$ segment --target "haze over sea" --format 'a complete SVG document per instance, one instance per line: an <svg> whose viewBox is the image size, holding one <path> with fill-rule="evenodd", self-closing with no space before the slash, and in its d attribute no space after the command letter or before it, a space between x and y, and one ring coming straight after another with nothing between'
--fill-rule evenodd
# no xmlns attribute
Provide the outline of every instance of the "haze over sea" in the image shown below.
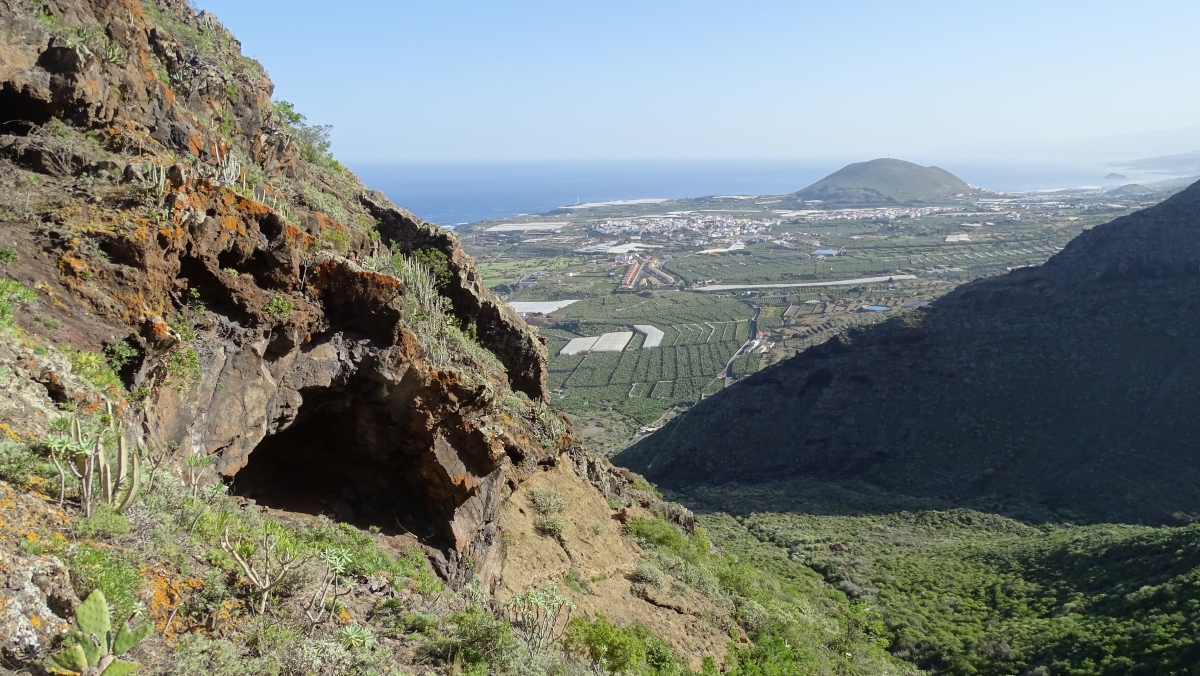
<svg viewBox="0 0 1200 676"><path fill-rule="evenodd" d="M578 203L641 198L680 198L722 195L767 195L794 192L852 162L873 158L846 158L824 160L770 161L576 162L356 164L352 166L367 185L385 192L393 201L427 220L450 226L524 214L535 214ZM974 185L991 190L1009 192L1100 186L1114 187L1138 179L1129 173L1129 180L1102 180L1111 170L1097 164L993 163L974 161L941 161L906 158L924 165L936 164Z"/></svg>

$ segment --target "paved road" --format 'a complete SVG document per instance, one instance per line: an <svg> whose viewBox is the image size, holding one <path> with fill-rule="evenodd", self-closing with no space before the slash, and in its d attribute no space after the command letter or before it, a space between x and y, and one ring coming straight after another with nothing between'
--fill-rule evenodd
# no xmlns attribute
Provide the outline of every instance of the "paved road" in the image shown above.
<svg viewBox="0 0 1200 676"><path fill-rule="evenodd" d="M720 291L765 288L825 287L884 282L912 279L916 279L915 275L891 275L886 276L863 278L825 282L774 284L726 285L713 285L702 287L697 287L691 290L699 292Z"/></svg>

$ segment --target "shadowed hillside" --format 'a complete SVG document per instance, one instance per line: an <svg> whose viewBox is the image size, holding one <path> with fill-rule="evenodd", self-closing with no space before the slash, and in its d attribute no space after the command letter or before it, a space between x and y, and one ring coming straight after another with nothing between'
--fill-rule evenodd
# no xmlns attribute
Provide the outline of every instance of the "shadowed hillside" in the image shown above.
<svg viewBox="0 0 1200 676"><path fill-rule="evenodd" d="M968 284L924 309L905 312L881 325L849 333L770 368L702 402L687 414L618 456L618 462L646 474L651 480L675 489L732 482L751 483L794 477L857 478L901 493L966 501L988 498L1010 503L1037 502L1069 518L1169 522L1200 512L1195 451L1200 445L1200 363L1190 339L1200 331L1197 284L1200 273L1200 187L1199 183L1163 203L1087 231L1042 266Z"/></svg>
<svg viewBox="0 0 1200 676"><path fill-rule="evenodd" d="M876 159L870 161L851 164L788 197L798 206L807 200L820 200L825 203L846 205L869 204L894 204L944 202L961 195L980 194L979 190L970 186L952 174L937 167L926 167L896 159Z"/></svg>

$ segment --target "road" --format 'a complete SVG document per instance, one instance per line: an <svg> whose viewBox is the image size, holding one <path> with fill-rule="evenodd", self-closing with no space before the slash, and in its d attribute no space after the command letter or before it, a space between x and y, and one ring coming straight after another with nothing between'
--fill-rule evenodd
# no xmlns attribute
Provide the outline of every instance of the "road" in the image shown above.
<svg viewBox="0 0 1200 676"><path fill-rule="evenodd" d="M756 339L757 333L757 320L761 311L761 307L748 301L743 300L742 302L755 309L755 313L750 322L750 333L747 340L734 354L729 360L725 368L725 374L727 379L733 378L732 364L736 358L746 346L750 344Z"/></svg>
<svg viewBox="0 0 1200 676"><path fill-rule="evenodd" d="M692 291L701 292L736 290L764 288L828 287L885 282L912 279L916 279L915 275L890 275L884 276L825 282L774 284L728 285L714 285L693 288Z"/></svg>

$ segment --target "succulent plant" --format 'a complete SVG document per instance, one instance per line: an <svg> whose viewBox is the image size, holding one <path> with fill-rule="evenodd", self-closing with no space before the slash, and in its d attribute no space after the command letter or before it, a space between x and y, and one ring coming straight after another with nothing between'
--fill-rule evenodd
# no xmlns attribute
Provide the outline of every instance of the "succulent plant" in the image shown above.
<svg viewBox="0 0 1200 676"><path fill-rule="evenodd" d="M71 645L50 658L49 665L52 672L93 676L126 676L138 668L138 664L119 660L116 657L128 652L150 632L152 624L147 622L132 631L127 620L114 632L110 618L108 603L103 593L95 589L75 611L76 627L66 632L66 639Z"/></svg>

